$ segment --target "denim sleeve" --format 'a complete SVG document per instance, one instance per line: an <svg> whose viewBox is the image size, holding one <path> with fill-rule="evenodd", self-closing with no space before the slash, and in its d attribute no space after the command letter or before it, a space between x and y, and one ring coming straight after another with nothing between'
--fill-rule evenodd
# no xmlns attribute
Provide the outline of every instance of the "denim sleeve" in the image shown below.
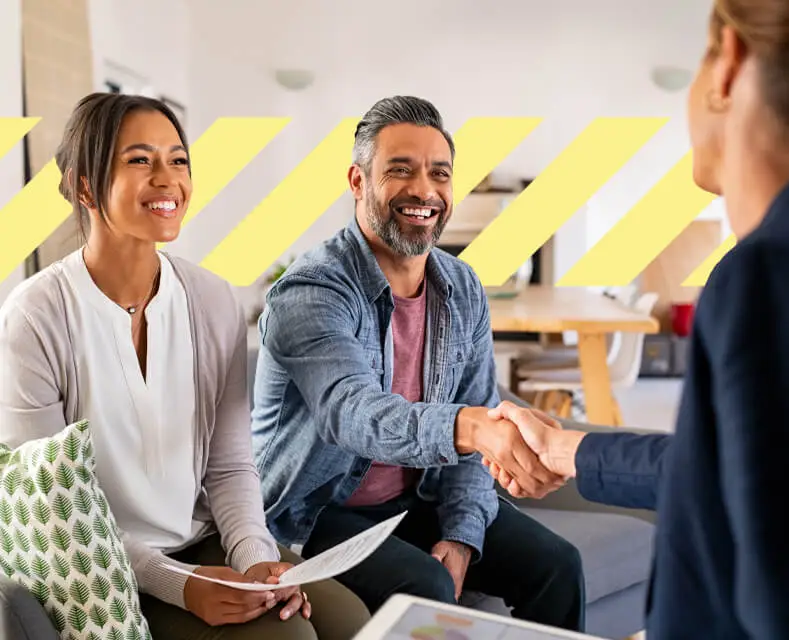
<svg viewBox="0 0 789 640"><path fill-rule="evenodd" d="M438 512L443 539L460 542L472 548L473 552L472 563L481 560L486 529L498 515L498 499L493 479L481 463L481 456L477 453L460 456L456 466L442 468L439 486L439 507ZM480 406L495 407L500 403L495 368L492 335L487 300L480 285L478 298L479 318L473 336L473 357L465 367L455 399L467 406Z"/></svg>
<svg viewBox="0 0 789 640"><path fill-rule="evenodd" d="M262 344L295 384L308 407L321 438L326 442L362 457L390 464L420 468L457 464L458 458L454 443L455 418L462 405L410 403L401 396L383 391L379 379L368 364L363 347L355 335L362 310L347 285L293 273L280 280L270 294L261 322Z"/></svg>

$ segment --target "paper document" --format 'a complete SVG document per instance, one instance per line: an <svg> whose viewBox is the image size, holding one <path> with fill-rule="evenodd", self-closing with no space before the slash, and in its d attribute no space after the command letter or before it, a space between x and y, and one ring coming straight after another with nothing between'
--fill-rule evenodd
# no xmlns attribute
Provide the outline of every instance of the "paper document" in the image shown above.
<svg viewBox="0 0 789 640"><path fill-rule="evenodd" d="M171 565L165 565L168 570L237 589L251 591L266 591L316 582L335 577L353 568L372 554L397 527L406 515L407 511L382 522L334 547L293 567L280 576L279 583L273 585L269 584L226 581L192 573Z"/></svg>

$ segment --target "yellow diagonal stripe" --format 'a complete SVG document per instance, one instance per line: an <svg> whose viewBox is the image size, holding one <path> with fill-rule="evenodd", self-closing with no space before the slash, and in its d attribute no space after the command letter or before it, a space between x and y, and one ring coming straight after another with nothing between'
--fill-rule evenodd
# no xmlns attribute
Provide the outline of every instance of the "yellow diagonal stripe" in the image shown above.
<svg viewBox="0 0 789 640"><path fill-rule="evenodd" d="M695 186L692 174L692 153L689 152L587 253L558 281L557 286L627 286L717 197Z"/></svg>
<svg viewBox="0 0 789 640"><path fill-rule="evenodd" d="M705 261L690 274L682 284L682 286L695 287L703 287L712 271L719 262L736 244L736 237L732 233Z"/></svg>
<svg viewBox="0 0 789 640"><path fill-rule="evenodd" d="M453 197L455 206L460 202L533 131L542 120L541 118L516 117L477 117L467 120L453 136L456 149L456 155L453 174Z"/></svg>
<svg viewBox="0 0 789 640"><path fill-rule="evenodd" d="M40 120L40 118L30 117L0 117L0 157L6 155Z"/></svg>
<svg viewBox="0 0 789 640"><path fill-rule="evenodd" d="M193 193L188 212L184 218L184 224L194 217L262 151L290 121L290 118L258 117L224 117L218 119L195 141L190 150L192 169Z"/></svg>
<svg viewBox="0 0 789 640"><path fill-rule="evenodd" d="M53 158L44 167L0 212L0 281L4 280L29 255L71 214L71 205L59 194L58 187L61 175Z"/></svg>
<svg viewBox="0 0 789 640"><path fill-rule="evenodd" d="M558 229L667 122L668 118L599 118L594 121L463 251L459 257L475 269L484 286L500 286Z"/></svg>
<svg viewBox="0 0 789 640"><path fill-rule="evenodd" d="M231 232L200 264L237 286L249 286L339 198L348 187L346 171L351 155L357 118L346 118L248 215Z"/></svg>
<svg viewBox="0 0 789 640"><path fill-rule="evenodd" d="M186 224L199 213L265 148L290 121L290 118L261 117L225 117L217 119L191 146L190 155L192 174L193 192L189 207L184 217L182 226ZM167 243L158 243L160 249Z"/></svg>

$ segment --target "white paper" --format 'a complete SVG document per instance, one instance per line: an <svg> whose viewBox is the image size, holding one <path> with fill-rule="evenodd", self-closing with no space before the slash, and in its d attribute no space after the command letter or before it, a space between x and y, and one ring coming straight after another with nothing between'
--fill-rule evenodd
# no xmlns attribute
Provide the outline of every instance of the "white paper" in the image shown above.
<svg viewBox="0 0 789 640"><path fill-rule="evenodd" d="M171 565L164 565L171 571L237 589L249 591L268 591L326 580L346 572L359 564L373 553L397 527L406 515L407 511L384 521L334 547L295 566L281 575L278 584L247 583L227 581L193 573Z"/></svg>

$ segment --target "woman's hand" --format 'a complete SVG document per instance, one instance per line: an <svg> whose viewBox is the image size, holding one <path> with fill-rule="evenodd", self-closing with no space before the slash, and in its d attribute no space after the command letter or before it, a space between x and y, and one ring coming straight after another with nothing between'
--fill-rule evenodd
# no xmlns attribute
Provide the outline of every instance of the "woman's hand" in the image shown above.
<svg viewBox="0 0 789 640"><path fill-rule="evenodd" d="M277 602L275 592L258 592L239 590L195 577L189 577L184 587L185 608L211 626L244 623L257 618L275 606ZM193 573L208 577L233 582L254 582L254 580L228 567L214 566L200 566Z"/></svg>
<svg viewBox="0 0 789 640"><path fill-rule="evenodd" d="M276 598L275 602L287 602L280 613L281 620L286 620L299 611L305 619L309 619L311 615L311 606L306 595L298 585L275 590L271 592ZM252 566L245 572L247 577L266 584L278 584L280 576L293 567L291 563L279 562L263 562Z"/></svg>

